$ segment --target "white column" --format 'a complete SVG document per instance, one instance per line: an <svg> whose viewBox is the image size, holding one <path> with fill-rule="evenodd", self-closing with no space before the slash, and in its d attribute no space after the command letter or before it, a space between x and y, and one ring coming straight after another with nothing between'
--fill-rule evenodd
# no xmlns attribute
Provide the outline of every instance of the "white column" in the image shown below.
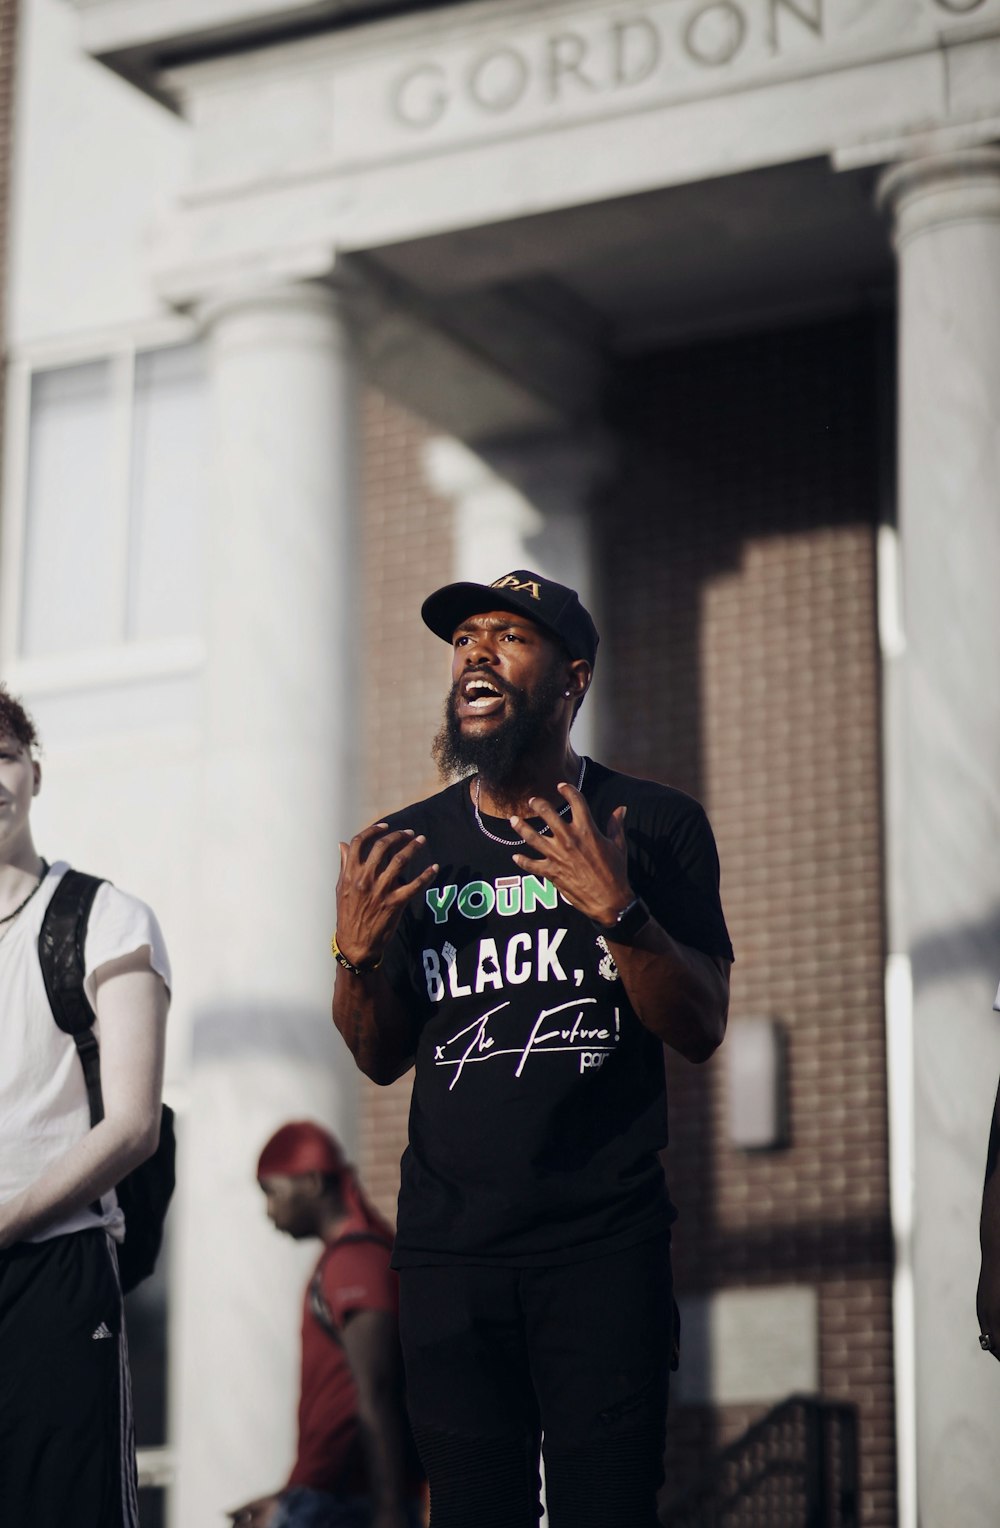
<svg viewBox="0 0 1000 1528"><path fill-rule="evenodd" d="M432 490L453 504L454 560L450 575L454 580L489 581L516 567L533 567L531 546L544 527L543 516L516 487L502 478L481 456L456 439L441 436L430 439L424 450L424 468Z"/></svg>
<svg viewBox="0 0 1000 1528"><path fill-rule="evenodd" d="M899 507L906 648L902 663L903 801L888 803L899 833L906 899L904 937L912 969L914 1126L914 1282L918 1496L921 1528L994 1528L1000 1501L995 1472L995 1422L1000 1395L1000 1370L978 1348L974 1299L978 1265L978 1213L990 1116L1000 1062L1000 1022L989 1011L1000 972L1000 707L996 693L1000 656L1000 150L984 147L898 165L884 174L879 194L892 213L899 266Z"/></svg>
<svg viewBox="0 0 1000 1528"><path fill-rule="evenodd" d="M263 1140L285 1119L306 1116L327 1122L352 1146L355 1070L329 1018L337 838L353 831L358 728L356 499L357 381L352 342L337 293L318 283L304 283L215 303L208 313L214 462L209 561L209 616L200 884L192 888L200 939L189 1108L184 1123L178 1295L172 1353L172 1408L179 1477L172 1504L174 1528L209 1528L224 1508L282 1483L290 1466L297 1390L299 1304L312 1248L298 1248L270 1228L253 1174Z"/></svg>

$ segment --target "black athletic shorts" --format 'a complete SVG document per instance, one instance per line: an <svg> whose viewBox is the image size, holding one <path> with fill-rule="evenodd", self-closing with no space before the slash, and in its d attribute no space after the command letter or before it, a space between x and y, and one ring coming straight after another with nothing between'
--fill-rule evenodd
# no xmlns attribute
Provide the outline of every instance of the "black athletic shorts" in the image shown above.
<svg viewBox="0 0 1000 1528"><path fill-rule="evenodd" d="M15 1528L139 1528L130 1385L121 1293L114 1245L102 1229L57 1237L35 1244L22 1243L0 1252L0 1523Z"/></svg>
<svg viewBox="0 0 1000 1528"><path fill-rule="evenodd" d="M539 1449L544 1454L548 1518L552 1528L656 1528L656 1496L662 1483L669 1382L674 1337L669 1232L639 1245L578 1263L545 1268L451 1265L400 1269L400 1329L406 1369L407 1401L417 1445L431 1485L431 1528L537 1528L539 1513Z"/></svg>

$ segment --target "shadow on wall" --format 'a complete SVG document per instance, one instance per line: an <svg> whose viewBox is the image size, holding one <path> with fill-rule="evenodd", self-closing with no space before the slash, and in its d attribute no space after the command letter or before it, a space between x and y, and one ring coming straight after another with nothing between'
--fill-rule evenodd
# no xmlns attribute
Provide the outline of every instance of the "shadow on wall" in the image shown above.
<svg viewBox="0 0 1000 1528"><path fill-rule="evenodd" d="M980 981L989 989L991 1000L995 989L1000 946L1000 904L984 918L949 927L914 942L910 952L914 986L931 986L936 982L951 982L957 977Z"/></svg>
<svg viewBox="0 0 1000 1528"><path fill-rule="evenodd" d="M719 841L724 903L736 951L732 1013L781 1017L789 1036L791 1142L787 1151L745 1156L726 1141L719 1060L702 1069L668 1057L671 1128L668 1173L681 1214L673 1244L679 1297L729 1289L842 1282L885 1311L891 1275L884 1053L879 664L875 596L875 539L887 482L892 381L886 317L865 313L788 330L714 341L622 364L607 405L620 448L620 477L600 516L597 564L602 568L610 764L671 783L706 803ZM676 1418L675 1485L687 1484L723 1436L747 1421L717 1407L701 1415ZM880 1370L866 1381L890 1460L877 1484L891 1494L891 1329L886 1331ZM863 1386L850 1351L837 1366L826 1362L828 1308L819 1298L821 1382L848 1393ZM695 1333L687 1362L699 1362Z"/></svg>

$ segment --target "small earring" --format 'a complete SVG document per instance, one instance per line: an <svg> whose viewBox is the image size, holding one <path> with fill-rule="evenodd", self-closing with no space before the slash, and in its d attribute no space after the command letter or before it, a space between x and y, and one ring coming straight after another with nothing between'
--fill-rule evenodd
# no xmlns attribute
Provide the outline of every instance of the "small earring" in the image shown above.
<svg viewBox="0 0 1000 1528"><path fill-rule="evenodd" d="M568 689L564 691L564 696L565 698L569 698L572 692Z"/></svg>

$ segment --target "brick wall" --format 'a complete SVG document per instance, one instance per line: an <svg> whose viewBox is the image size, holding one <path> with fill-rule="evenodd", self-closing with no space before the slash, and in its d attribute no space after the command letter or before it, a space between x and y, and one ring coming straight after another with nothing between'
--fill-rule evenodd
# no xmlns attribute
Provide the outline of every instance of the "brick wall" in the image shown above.
<svg viewBox="0 0 1000 1528"><path fill-rule="evenodd" d="M675 1274L682 1293L796 1281L819 1289L821 1390L859 1405L864 1525L895 1523L887 1140L882 983L883 952L878 663L875 599L879 403L875 322L858 320L698 347L645 362L621 381L613 407L629 446L627 477L601 519L608 656L614 667L611 763L689 789L709 810L721 852L724 902L736 951L731 1016L767 1014L783 1020L789 1041L790 1148L751 1156L726 1144L724 1110L725 1048L703 1069L669 1056L671 1132L668 1173L681 1216L675 1237ZM670 1470L677 1485L689 1479L710 1449L741 1431L761 1412L736 1407L717 1414L674 1412Z"/></svg>
<svg viewBox="0 0 1000 1528"><path fill-rule="evenodd" d="M452 576L451 508L428 490L420 453L431 432L424 424L372 389L364 405L364 660L362 820L367 822L441 788L429 750L450 681L448 648L422 625L419 610L425 596ZM400 1156L405 1145L410 1079L404 1078L386 1090L361 1081L359 1163L363 1177L379 1207L395 1220Z"/></svg>
<svg viewBox="0 0 1000 1528"><path fill-rule="evenodd" d="M18 28L18 0L0 0L0 470L2 466L3 416L6 391L6 299L8 274L9 223L15 70Z"/></svg>
<svg viewBox="0 0 1000 1528"><path fill-rule="evenodd" d="M888 1528L895 1520L889 1234L882 986L883 932L874 548L879 470L876 324L859 319L673 352L623 370L610 407L627 466L598 518L599 564L604 570L602 664L610 716L608 763L679 785L705 801L719 840L725 904L737 953L732 1014L779 1016L789 1039L790 1147L751 1157L727 1145L723 1112L725 1049L703 1069L670 1057L671 1139L668 1168L681 1219L675 1237L675 1272L681 1293L797 1282L819 1290L821 1390L859 1405L864 1528ZM436 788L428 750L446 685L445 651L420 625L418 610L423 595L449 575L448 509L428 494L420 467L423 427L380 397L371 396L366 414L367 817ZM364 1093L361 1164L380 1204L393 1209L409 1092L405 1082ZM742 1431L763 1408L677 1409L671 1424L671 1482L678 1487L695 1476L712 1449Z"/></svg>

